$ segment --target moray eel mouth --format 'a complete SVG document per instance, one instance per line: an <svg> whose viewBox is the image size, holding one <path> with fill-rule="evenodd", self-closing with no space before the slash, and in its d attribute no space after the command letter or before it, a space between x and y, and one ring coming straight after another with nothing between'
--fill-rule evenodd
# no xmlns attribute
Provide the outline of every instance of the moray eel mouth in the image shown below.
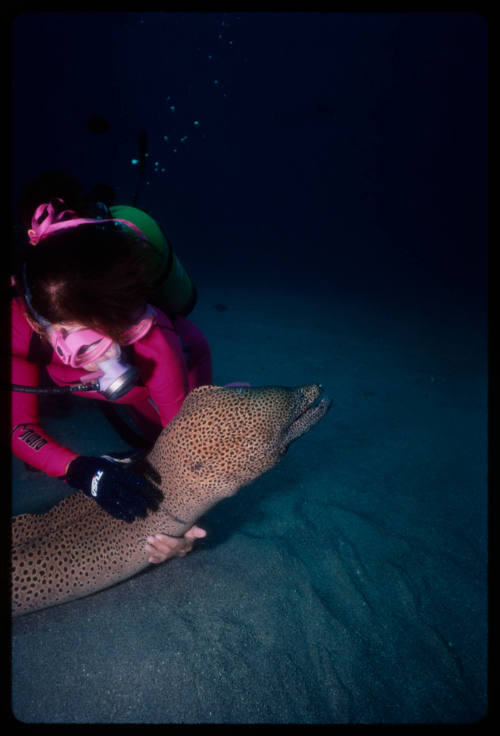
<svg viewBox="0 0 500 736"><path fill-rule="evenodd" d="M324 388L319 384L311 384L311 385L303 387L297 391L296 401L291 415L290 422L286 425L283 434L284 453L290 443L311 429L327 412L331 406L332 402L328 397L320 398Z"/></svg>

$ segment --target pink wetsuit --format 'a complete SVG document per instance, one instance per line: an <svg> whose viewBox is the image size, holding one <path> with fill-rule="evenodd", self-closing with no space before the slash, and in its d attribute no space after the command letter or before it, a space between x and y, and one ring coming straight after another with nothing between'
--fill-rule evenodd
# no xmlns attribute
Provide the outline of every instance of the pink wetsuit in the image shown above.
<svg viewBox="0 0 500 736"><path fill-rule="evenodd" d="M146 335L133 344L134 360L143 385L136 385L115 403L127 404L139 426L143 419L147 424L152 422L160 428L168 423L178 412L187 393L197 386L212 383L211 358L208 343L200 330L185 318L169 319L158 307L153 307L156 314L156 322ZM63 476L68 463L77 457L77 453L57 442L48 435L40 424L38 409L38 398L36 394L12 391L12 453L28 464L43 471L51 476ZM28 358L33 331L26 318L27 308L22 298L14 298L12 302L12 383L38 387L40 366ZM86 372L81 368L73 368L62 363L53 350L51 358L46 368L51 379L60 386L80 381ZM74 392L84 397L106 400L99 392ZM189 360L187 364L182 345L189 346Z"/></svg>

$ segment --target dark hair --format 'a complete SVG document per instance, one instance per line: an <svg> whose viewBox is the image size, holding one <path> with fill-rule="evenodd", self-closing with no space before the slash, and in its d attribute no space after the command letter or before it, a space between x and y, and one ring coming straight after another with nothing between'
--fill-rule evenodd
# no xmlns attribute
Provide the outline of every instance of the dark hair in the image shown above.
<svg viewBox="0 0 500 736"><path fill-rule="evenodd" d="M77 322L94 329L120 342L123 333L139 316L150 295L152 276L145 251L147 244L124 225L112 223L84 224L77 227L52 233L36 245L27 247L24 260L26 281L31 294L31 302L34 309L51 323L68 322ZM17 274L16 281L19 287L24 288L22 274Z"/></svg>

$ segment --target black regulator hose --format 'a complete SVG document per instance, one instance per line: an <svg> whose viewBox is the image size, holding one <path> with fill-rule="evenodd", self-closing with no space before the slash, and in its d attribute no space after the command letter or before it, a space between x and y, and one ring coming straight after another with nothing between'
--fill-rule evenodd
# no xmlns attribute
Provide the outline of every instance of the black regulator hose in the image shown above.
<svg viewBox="0 0 500 736"><path fill-rule="evenodd" d="M28 393L47 394L55 394L68 393L78 391L94 391L99 390L99 382L84 382L86 383L75 384L59 387L34 387L15 384L1 385L0 388L4 390L8 390Z"/></svg>

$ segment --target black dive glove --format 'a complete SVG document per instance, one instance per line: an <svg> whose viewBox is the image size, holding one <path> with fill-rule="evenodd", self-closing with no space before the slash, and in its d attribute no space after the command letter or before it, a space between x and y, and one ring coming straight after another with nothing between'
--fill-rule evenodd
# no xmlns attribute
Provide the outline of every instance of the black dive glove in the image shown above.
<svg viewBox="0 0 500 736"><path fill-rule="evenodd" d="M94 498L106 512L118 519L131 523L136 516L145 517L149 508L156 510L162 497L162 493L144 477L119 466L110 459L99 457L79 456L69 464L65 479L70 486L82 491L88 496Z"/></svg>

